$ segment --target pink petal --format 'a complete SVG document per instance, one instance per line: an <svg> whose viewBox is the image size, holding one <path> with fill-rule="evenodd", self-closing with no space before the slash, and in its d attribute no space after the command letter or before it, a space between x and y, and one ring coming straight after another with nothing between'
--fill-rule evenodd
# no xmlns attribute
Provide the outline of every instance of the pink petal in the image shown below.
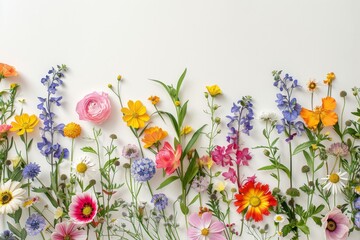
<svg viewBox="0 0 360 240"><path fill-rule="evenodd" d="M210 232L213 233L217 233L221 232L225 229L224 224L218 221L214 222L210 225Z"/></svg>
<svg viewBox="0 0 360 240"><path fill-rule="evenodd" d="M211 221L212 217L212 213L208 212L206 212L202 214L202 222L201 229L205 228L209 228Z"/></svg>
<svg viewBox="0 0 360 240"><path fill-rule="evenodd" d="M201 234L200 230L192 227L188 229L187 235L189 239L190 240L197 240L198 238Z"/></svg>
<svg viewBox="0 0 360 240"><path fill-rule="evenodd" d="M188 219L190 224L196 228L198 228L199 229L202 223L201 218L199 217L197 213L194 213L190 215Z"/></svg>
<svg viewBox="0 0 360 240"><path fill-rule="evenodd" d="M208 235L209 239L210 240L226 240L226 238L220 233L211 233Z"/></svg>

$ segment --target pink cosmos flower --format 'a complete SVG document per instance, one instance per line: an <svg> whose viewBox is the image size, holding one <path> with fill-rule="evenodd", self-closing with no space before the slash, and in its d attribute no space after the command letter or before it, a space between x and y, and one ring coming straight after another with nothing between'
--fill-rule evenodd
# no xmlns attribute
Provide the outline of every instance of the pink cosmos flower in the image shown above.
<svg viewBox="0 0 360 240"><path fill-rule="evenodd" d="M218 221L211 221L212 219L212 213L208 212L204 212L200 217L198 213L194 213L189 216L189 222L191 226L189 228L187 234L189 240L226 240L226 239L222 234L223 230L225 229L224 224Z"/></svg>
<svg viewBox="0 0 360 240"><path fill-rule="evenodd" d="M5 124L1 124L0 127L0 134L7 133L12 127L12 125Z"/></svg>
<svg viewBox="0 0 360 240"><path fill-rule="evenodd" d="M55 227L55 231L53 232L51 236L51 240L85 240L87 239L87 235L85 230L78 229L77 225L71 222L61 222L63 223L58 223Z"/></svg>
<svg viewBox="0 0 360 240"><path fill-rule="evenodd" d="M326 240L343 240L347 239L349 231L350 223L350 222L346 215L343 214L339 209L335 207L335 208L328 212L322 220L322 226L325 230Z"/></svg>
<svg viewBox="0 0 360 240"><path fill-rule="evenodd" d="M79 116L79 119L93 122L97 124L101 124L103 122L108 119L111 113L111 106L109 98L107 93L100 93L94 92L85 96L82 100L77 103L76 110Z"/></svg>
<svg viewBox="0 0 360 240"><path fill-rule="evenodd" d="M97 205L96 199L93 197L88 193L83 193L76 195L72 200L72 202L69 207L69 215L72 221L77 224L85 224L91 222L95 217L97 213L98 206Z"/></svg>
<svg viewBox="0 0 360 240"><path fill-rule="evenodd" d="M182 152L182 148L180 144L178 146L177 144L176 152L167 141L166 143L165 141L164 147L160 150L156 156L156 167L159 168L164 168L167 175L171 174L178 168L180 164L180 160Z"/></svg>
<svg viewBox="0 0 360 240"><path fill-rule="evenodd" d="M236 172L233 168L229 168L228 172L225 172L221 175L224 176L225 180L229 180L228 179L233 183L235 183L237 180L237 176Z"/></svg>

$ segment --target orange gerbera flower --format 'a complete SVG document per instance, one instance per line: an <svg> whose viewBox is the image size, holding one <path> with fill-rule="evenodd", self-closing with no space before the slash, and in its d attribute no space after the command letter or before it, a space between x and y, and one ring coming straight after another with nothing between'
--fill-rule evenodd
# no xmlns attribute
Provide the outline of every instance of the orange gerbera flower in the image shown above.
<svg viewBox="0 0 360 240"><path fill-rule="evenodd" d="M153 145L158 146L158 145L162 139L163 140L168 134L167 132L158 127L151 127L147 129L146 129L144 133L145 133L144 137L141 141L145 143L144 147L147 148L151 147Z"/></svg>
<svg viewBox="0 0 360 240"><path fill-rule="evenodd" d="M315 107L314 111L304 108L303 107L300 113L301 116L304 120L306 124L309 128L316 128L320 121L325 126L331 126L335 125L338 120L338 117L334 110L336 107L336 100L331 97L327 97L322 99L322 106L320 107Z"/></svg>
<svg viewBox="0 0 360 240"><path fill-rule="evenodd" d="M136 129L140 128L144 128L145 122L149 121L150 117L149 116L146 112L146 108L142 103L142 102L138 100L134 103L131 99L128 102L128 108L122 108L121 110L124 115L123 118L124 121L127 122L127 125Z"/></svg>
<svg viewBox="0 0 360 240"><path fill-rule="evenodd" d="M3 78L11 77L13 76L17 76L18 73L17 72L15 68L9 65L2 63L0 63L0 81Z"/></svg>
<svg viewBox="0 0 360 240"><path fill-rule="evenodd" d="M272 206L276 206L277 202L270 192L269 185L260 183L255 183L255 181L249 181L242 186L239 190L239 194L235 194L236 202L235 200L234 205L238 207L237 212L240 213L246 210L247 212L245 216L246 220L252 219L256 222L263 220L263 215L270 215L269 208Z"/></svg>

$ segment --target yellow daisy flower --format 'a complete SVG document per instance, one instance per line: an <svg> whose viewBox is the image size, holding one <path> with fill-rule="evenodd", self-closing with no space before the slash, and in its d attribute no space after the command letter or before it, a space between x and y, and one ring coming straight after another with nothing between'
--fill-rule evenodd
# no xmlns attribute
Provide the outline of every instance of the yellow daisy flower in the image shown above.
<svg viewBox="0 0 360 240"><path fill-rule="evenodd" d="M29 116L28 114L24 113L24 114L15 116L15 122L11 122L12 128L9 130L14 132L18 130L17 135L22 135L26 132L30 133L34 131L35 126L38 124L39 120L36 115L32 114L34 115Z"/></svg>
<svg viewBox="0 0 360 240"><path fill-rule="evenodd" d="M146 112L146 108L142 103L142 102L138 100L134 103L132 100L128 101L128 108L125 107L120 110L124 114L123 119L127 124L127 126L132 127L137 129L139 128L143 128L145 124L145 122L149 121L150 117L149 116Z"/></svg>

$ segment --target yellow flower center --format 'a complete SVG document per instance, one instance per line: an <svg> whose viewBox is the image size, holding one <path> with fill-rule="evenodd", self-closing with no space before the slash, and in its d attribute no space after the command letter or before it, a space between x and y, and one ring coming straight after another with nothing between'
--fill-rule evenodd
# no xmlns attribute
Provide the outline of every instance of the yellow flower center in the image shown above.
<svg viewBox="0 0 360 240"><path fill-rule="evenodd" d="M335 184L339 182L340 180L340 178L338 174L336 173L332 173L331 175L330 173L329 180L330 182Z"/></svg>
<svg viewBox="0 0 360 240"><path fill-rule="evenodd" d="M337 226L336 222L331 219L328 219L327 221L327 225L326 229L330 231L331 232L335 231L337 227Z"/></svg>
<svg viewBox="0 0 360 240"><path fill-rule="evenodd" d="M132 114L132 118L138 118L139 116L139 114L135 112Z"/></svg>
<svg viewBox="0 0 360 240"><path fill-rule="evenodd" d="M315 82L311 82L308 87L311 91L312 90L316 89L316 83Z"/></svg>
<svg viewBox="0 0 360 240"><path fill-rule="evenodd" d="M249 204L253 207L256 207L260 205L261 204L261 200L258 198L260 197L254 196L252 197L251 197L249 202L251 203Z"/></svg>
<svg viewBox="0 0 360 240"><path fill-rule="evenodd" d="M210 235L209 234L209 229L207 228L205 228L201 230L201 235L206 236Z"/></svg>
<svg viewBox="0 0 360 240"><path fill-rule="evenodd" d="M80 173L85 173L86 172L88 167L87 166L85 163L81 162L82 163L79 163L76 167L77 172Z"/></svg>
<svg viewBox="0 0 360 240"><path fill-rule="evenodd" d="M82 210L82 214L86 217L90 216L90 215L92 212L93 211L92 207L86 204Z"/></svg>
<svg viewBox="0 0 360 240"><path fill-rule="evenodd" d="M71 240L71 236L70 235L66 235L66 237L65 235L63 239L66 240Z"/></svg>
<svg viewBox="0 0 360 240"><path fill-rule="evenodd" d="M276 216L275 220L278 221L282 221L283 220L282 216L278 215L279 216Z"/></svg>
<svg viewBox="0 0 360 240"><path fill-rule="evenodd" d="M0 195L1 197L0 202L0 206L3 205L5 205L9 203L12 199L13 198L11 193L7 191L3 192Z"/></svg>

